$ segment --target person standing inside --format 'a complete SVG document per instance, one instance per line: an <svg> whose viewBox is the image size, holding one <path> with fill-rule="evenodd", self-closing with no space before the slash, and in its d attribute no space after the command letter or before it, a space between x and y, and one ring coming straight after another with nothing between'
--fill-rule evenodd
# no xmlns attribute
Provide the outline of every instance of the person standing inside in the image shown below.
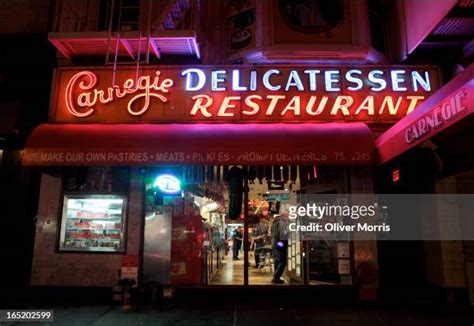
<svg viewBox="0 0 474 326"><path fill-rule="evenodd" d="M233 260L239 260L238 255L241 248L243 235L242 232L242 227L240 226L235 229L232 237L233 243Z"/></svg>
<svg viewBox="0 0 474 326"><path fill-rule="evenodd" d="M274 284L283 284L285 281L281 279L287 263L288 234L286 216L283 214L277 215L273 221L271 229L272 241L272 252L274 263L274 273L273 278L271 282Z"/></svg>
<svg viewBox="0 0 474 326"><path fill-rule="evenodd" d="M260 220L260 222L255 228L253 233L253 237L252 237L254 245L255 267L258 268L260 260L261 248L265 247L265 240L267 236L267 229L264 222Z"/></svg>

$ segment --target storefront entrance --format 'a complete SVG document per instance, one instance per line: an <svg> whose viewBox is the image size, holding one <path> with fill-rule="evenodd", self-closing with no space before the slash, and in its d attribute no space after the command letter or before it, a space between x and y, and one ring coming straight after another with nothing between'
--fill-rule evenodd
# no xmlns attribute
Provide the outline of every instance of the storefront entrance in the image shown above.
<svg viewBox="0 0 474 326"><path fill-rule="evenodd" d="M170 165L142 168L145 192L144 202L145 214L143 245L143 281L169 285L219 286L264 285L335 285L352 283L351 272L341 267L342 259L347 266L352 265L350 241L319 240L304 240L295 232L289 233L283 249L284 264L278 266L275 255L275 224L288 210L288 206L297 204L299 194L326 194L349 193L349 187L346 168L309 165L279 166L184 166ZM275 282L275 272L278 268L283 270L279 282Z"/></svg>

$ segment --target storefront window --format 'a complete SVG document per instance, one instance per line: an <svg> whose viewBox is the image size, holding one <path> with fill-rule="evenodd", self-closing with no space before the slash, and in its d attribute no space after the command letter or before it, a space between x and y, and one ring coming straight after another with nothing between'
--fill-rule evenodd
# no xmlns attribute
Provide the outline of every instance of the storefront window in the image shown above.
<svg viewBox="0 0 474 326"><path fill-rule="evenodd" d="M125 196L115 195L64 195L64 201L62 219L61 224L60 245L59 249L65 251L82 251L105 252L123 252L125 248L125 223L126 200Z"/></svg>
<svg viewBox="0 0 474 326"><path fill-rule="evenodd" d="M72 167L63 169L63 187L64 195L59 250L64 251L109 252L125 252L125 225L130 178L130 169L125 167Z"/></svg>
<svg viewBox="0 0 474 326"><path fill-rule="evenodd" d="M231 285L323 285L351 283L350 259L350 242L329 239L309 240L298 232L287 232L287 213L290 206L297 205L301 194L313 195L322 200L329 194L347 193L345 168L317 168L313 166L284 166L240 167L247 173L248 195L242 195L242 202L235 203L236 193L229 175L232 168L224 166L163 166L147 168L144 177L146 194L144 199L145 211L143 280L167 284L208 285L212 286ZM162 187L157 181L163 176L177 187ZM248 229L248 238L244 237L246 225ZM244 214L245 199L248 213ZM180 189L171 193L170 188ZM234 205L238 211L232 211Z"/></svg>

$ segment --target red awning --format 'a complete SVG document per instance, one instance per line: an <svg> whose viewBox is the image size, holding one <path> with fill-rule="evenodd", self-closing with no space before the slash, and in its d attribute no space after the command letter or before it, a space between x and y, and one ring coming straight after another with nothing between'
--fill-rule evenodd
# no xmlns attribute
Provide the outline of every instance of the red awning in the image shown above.
<svg viewBox="0 0 474 326"><path fill-rule="evenodd" d="M330 123L328 124L169 124L165 125L147 124L71 124L59 125L47 124L37 127L27 141L23 156L23 165L124 165L191 164L215 164L224 165L231 164L246 165L275 164L368 164L374 161L374 141L370 130L364 123Z"/></svg>
<svg viewBox="0 0 474 326"><path fill-rule="evenodd" d="M376 146L379 158L379 163L384 163L406 151L429 139L436 134L444 130L463 119L474 114L474 64L472 64L426 100L414 111L402 119L380 136L376 141Z"/></svg>

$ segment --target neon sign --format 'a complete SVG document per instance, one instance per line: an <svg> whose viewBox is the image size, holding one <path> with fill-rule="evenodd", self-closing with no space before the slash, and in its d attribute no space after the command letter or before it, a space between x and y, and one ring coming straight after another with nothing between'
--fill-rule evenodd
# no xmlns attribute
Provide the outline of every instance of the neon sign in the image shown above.
<svg viewBox="0 0 474 326"><path fill-rule="evenodd" d="M280 69L269 69L264 72L261 78L262 85L268 91L276 91L283 90L286 92L293 88L299 91L311 91L313 92L318 90L317 80L316 76L321 75L324 81L324 92L340 92L342 79L352 84L347 86L347 89L354 91L361 90L364 86L375 92L379 92L389 88L395 92L405 92L409 89L403 84L409 80L411 86L416 93L420 88L427 92L431 92L431 80L429 71L422 72L414 70L409 73L404 69L398 69L390 70L386 76L383 70L376 69L370 70L364 75L361 69L353 69L349 70L343 74L338 70L327 70L322 72L320 69L304 69L302 73L298 70L290 70L284 80L284 84L274 83L270 81L271 75L283 75ZM234 91L257 91L257 70L249 70L248 85L242 85L241 69L232 69L230 74L225 70L212 70L210 79L211 81L211 91L227 91L228 89ZM208 80L207 76L203 69L191 68L181 72L181 76L186 77L186 91L198 91L203 90ZM230 87L224 85L230 76ZM305 84L303 79L307 79Z"/></svg>
<svg viewBox="0 0 474 326"><path fill-rule="evenodd" d="M128 112L134 116L139 116L143 114L148 110L152 97L154 97L166 103L168 99L159 92L167 94L174 82L170 79L160 80L160 71L156 71L154 77L146 76L142 76L136 80L136 84L134 79L127 79L121 87L114 85L107 88L106 90L94 89L97 83L98 78L93 72L87 71L81 71L73 76L66 86L66 108L72 115L81 118L86 117L94 113L94 108L98 103L103 104L108 104L118 98L122 98L129 94L134 94L143 91L132 97L129 101L127 107ZM141 99L144 100L141 108L137 110L133 108L133 103ZM73 94L76 88L82 91L75 100ZM79 112L78 107L87 109L85 112ZM156 91L157 93L151 92Z"/></svg>
<svg viewBox="0 0 474 326"><path fill-rule="evenodd" d="M394 122L414 110L422 101L439 87L437 69L424 67L373 67L369 66L349 67L238 67L198 67L163 66L143 70L136 79L132 68L118 71L116 76L117 84L112 86L111 70L99 69L84 71L61 69L57 84L66 86L58 89L55 104L55 122L120 122L127 123L135 121L164 122L220 121L265 122L345 121Z"/></svg>
<svg viewBox="0 0 474 326"><path fill-rule="evenodd" d="M439 129L445 122L449 122L449 120L456 118L456 116L463 113L467 108L465 101L468 94L465 89L462 89L456 93L438 106L428 112L411 125L405 130L405 141L408 145L423 138L427 138L433 129Z"/></svg>
<svg viewBox="0 0 474 326"><path fill-rule="evenodd" d="M174 176L169 174L164 174L158 176L153 184L153 187L157 188L161 191L170 194L175 194L181 191L180 180Z"/></svg>

